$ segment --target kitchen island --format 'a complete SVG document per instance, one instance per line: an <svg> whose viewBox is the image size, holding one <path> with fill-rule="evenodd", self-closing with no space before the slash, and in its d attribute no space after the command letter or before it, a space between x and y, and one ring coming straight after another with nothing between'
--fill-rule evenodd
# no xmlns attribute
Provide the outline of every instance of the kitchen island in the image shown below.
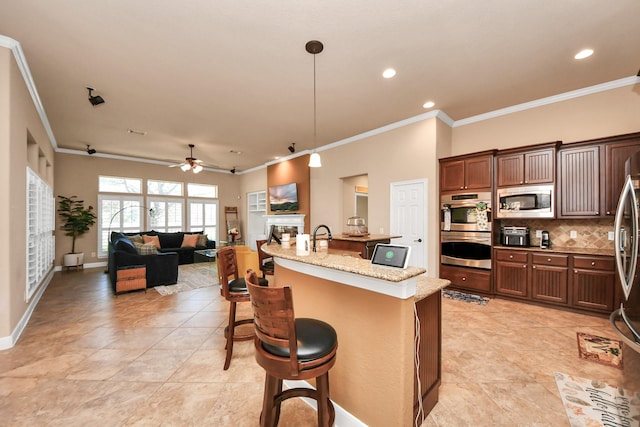
<svg viewBox="0 0 640 427"><path fill-rule="evenodd" d="M410 426L421 401L427 414L437 401L440 376L441 289L450 283L446 280L424 277L425 270L417 267L402 269L374 266L367 260L352 256L321 252L297 257L295 247L283 250L279 244L265 245L261 248L275 259L274 286L290 286L293 291L295 317L307 317L320 319L332 325L338 334L338 350L336 363L330 372L331 398L336 406L336 424L342 426L354 425L385 426ZM415 367L415 335L420 332L420 368ZM420 376L421 390L417 386L416 375ZM416 313L420 323L416 329Z"/></svg>
<svg viewBox="0 0 640 427"><path fill-rule="evenodd" d="M360 253L362 258L367 259L371 259L372 254L376 244L379 243L390 243L391 239L403 237L398 235L370 234L355 235L343 234L338 235L334 235L329 243L329 247L335 249L339 249L352 251Z"/></svg>

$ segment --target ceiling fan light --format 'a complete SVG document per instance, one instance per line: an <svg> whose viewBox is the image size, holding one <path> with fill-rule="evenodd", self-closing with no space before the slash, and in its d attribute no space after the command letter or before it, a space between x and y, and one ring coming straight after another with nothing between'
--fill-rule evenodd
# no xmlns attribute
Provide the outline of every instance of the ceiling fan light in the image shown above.
<svg viewBox="0 0 640 427"><path fill-rule="evenodd" d="M203 170L203 166L199 165L197 165L192 169L194 170L192 170L194 174L196 174Z"/></svg>
<svg viewBox="0 0 640 427"><path fill-rule="evenodd" d="M319 153L313 152L310 157L308 165L310 167L322 167L321 160Z"/></svg>
<svg viewBox="0 0 640 427"><path fill-rule="evenodd" d="M189 164L186 163L181 166L180 165L180 169L184 172L185 172L192 168L191 167Z"/></svg>

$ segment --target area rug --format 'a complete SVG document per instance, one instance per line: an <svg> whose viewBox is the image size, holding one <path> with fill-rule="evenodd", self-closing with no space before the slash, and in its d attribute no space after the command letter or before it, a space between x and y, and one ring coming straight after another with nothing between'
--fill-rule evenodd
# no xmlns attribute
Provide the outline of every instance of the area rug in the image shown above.
<svg viewBox="0 0 640 427"><path fill-rule="evenodd" d="M600 381L586 379L555 372L554 377L562 399L569 422L572 427L621 426L638 427L640 423L640 392L626 390Z"/></svg>
<svg viewBox="0 0 640 427"><path fill-rule="evenodd" d="M165 296L187 291L218 285L217 264L213 262L208 262L204 263L199 263L179 265L178 281L175 285L157 286L153 288L161 295Z"/></svg>
<svg viewBox="0 0 640 427"><path fill-rule="evenodd" d="M489 298L473 294L466 293L447 289L442 289L442 296L449 299L482 305L486 305L490 300Z"/></svg>
<svg viewBox="0 0 640 427"><path fill-rule="evenodd" d="M622 343L618 340L592 335L587 333L577 332L578 349L580 358L609 366L615 367L621 369L623 368L623 364Z"/></svg>

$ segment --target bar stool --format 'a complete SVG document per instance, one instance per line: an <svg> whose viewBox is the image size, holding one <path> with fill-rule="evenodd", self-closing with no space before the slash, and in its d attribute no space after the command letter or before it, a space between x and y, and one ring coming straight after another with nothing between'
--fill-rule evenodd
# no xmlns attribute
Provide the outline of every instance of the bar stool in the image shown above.
<svg viewBox="0 0 640 427"><path fill-rule="evenodd" d="M266 240L256 240L256 242L259 258L259 267L262 273L262 277L266 279L266 275L274 275L274 264L273 257L269 256L261 249L262 245L268 241Z"/></svg>
<svg viewBox="0 0 640 427"><path fill-rule="evenodd" d="M258 287L258 279L255 272L248 272L245 278L251 298L256 336L254 341L256 350L255 355L257 363L266 371L263 405L260 421L260 427L275 427L279 422L281 402L292 397L303 397L312 398L317 401L318 425L324 427L332 426L335 418L335 410L330 399L328 371L335 365L337 348L337 334L330 325L320 320L307 318L295 318L293 309L292 292L290 287ZM295 388L282 391L283 380L305 380L316 378L316 390L305 388Z"/></svg>
<svg viewBox="0 0 640 427"><path fill-rule="evenodd" d="M233 350L234 341L242 341L252 339L255 335L254 331L243 334L236 333L236 327L241 325L253 323L253 318L236 320L236 311L237 303L242 302L249 302L250 298L244 277L240 277L238 270L235 248L231 246L227 246L218 250L217 254L218 258L218 272L222 295L230 304L228 323L224 331L226 342L225 348L226 354L224 370L229 368ZM259 286L268 286L268 281L264 279L259 279Z"/></svg>

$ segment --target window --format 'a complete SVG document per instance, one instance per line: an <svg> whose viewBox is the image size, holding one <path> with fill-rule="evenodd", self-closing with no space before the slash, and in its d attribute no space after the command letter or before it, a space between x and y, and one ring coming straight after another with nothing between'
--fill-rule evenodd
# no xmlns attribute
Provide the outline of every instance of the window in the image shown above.
<svg viewBox="0 0 640 427"><path fill-rule="evenodd" d="M101 195L98 196L98 219L100 232L98 236L98 246L99 256L104 257L108 255L108 245L110 233L114 231L127 232L143 231L146 227L145 220L149 209L143 203L143 198L139 196L113 195Z"/></svg>
<svg viewBox="0 0 640 427"><path fill-rule="evenodd" d="M28 302L40 285L47 272L52 268L55 254L53 231L55 227L55 202L51 187L34 172L27 167L27 270L25 301Z"/></svg>
<svg viewBox="0 0 640 427"><path fill-rule="evenodd" d="M204 231L210 240L217 240L217 230L218 204L217 200L206 201L204 200L188 200L188 207L189 231Z"/></svg>
<svg viewBox="0 0 640 427"><path fill-rule="evenodd" d="M218 189L216 185L197 184L193 183L187 183L187 196L190 197L206 198L215 199L218 197Z"/></svg>
<svg viewBox="0 0 640 427"><path fill-rule="evenodd" d="M147 180L147 195L174 196L183 196L183 184L179 182L162 181L152 180Z"/></svg>
<svg viewBox="0 0 640 427"><path fill-rule="evenodd" d="M152 209L154 213L151 218L150 227L154 230L164 232L171 232L184 231L184 220L183 222L184 203L183 199L165 198L154 198L148 197L148 206Z"/></svg>
<svg viewBox="0 0 640 427"><path fill-rule="evenodd" d="M141 179L119 177L99 176L99 192L124 193L141 194L142 183Z"/></svg>

